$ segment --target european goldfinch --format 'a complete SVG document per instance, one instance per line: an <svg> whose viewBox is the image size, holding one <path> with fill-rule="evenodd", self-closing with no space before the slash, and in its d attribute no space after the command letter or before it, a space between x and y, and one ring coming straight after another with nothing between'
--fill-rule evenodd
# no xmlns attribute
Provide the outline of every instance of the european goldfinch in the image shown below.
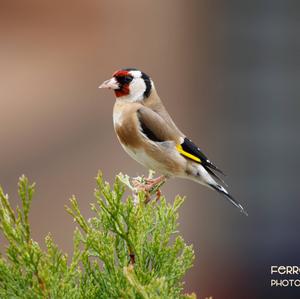
<svg viewBox="0 0 300 299"><path fill-rule="evenodd" d="M156 184L167 178L176 177L189 179L222 193L227 199L243 213L247 215L244 209L228 192L221 184L223 181L215 172L223 174L221 170L215 166L199 148L179 130L171 118L158 95L153 82L151 78L142 71L132 68L126 68L115 72L112 78L103 82L99 87L111 89L115 92L116 100L113 111L113 122L115 131L120 142L125 151L134 159L147 168L156 171L164 175L151 181L152 184Z"/></svg>

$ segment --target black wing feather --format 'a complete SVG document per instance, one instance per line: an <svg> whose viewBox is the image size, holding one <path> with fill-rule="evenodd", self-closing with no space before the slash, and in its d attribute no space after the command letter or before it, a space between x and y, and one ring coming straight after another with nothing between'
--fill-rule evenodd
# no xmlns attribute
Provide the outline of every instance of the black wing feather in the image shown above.
<svg viewBox="0 0 300 299"><path fill-rule="evenodd" d="M185 138L183 143L181 145L183 150L197 157L201 160L201 163L205 168L209 168L218 172L224 175L225 175L223 172L210 161L208 159L205 154L201 151L201 149L194 144L190 139L186 138ZM215 177L222 181L219 177L214 174ZM213 171L208 171L211 172Z"/></svg>
<svg viewBox="0 0 300 299"><path fill-rule="evenodd" d="M142 131L147 137L148 138L153 141L156 142L161 142L164 140L161 140L156 136L155 135L141 120L139 120L140 122L141 127Z"/></svg>
<svg viewBox="0 0 300 299"><path fill-rule="evenodd" d="M161 140L161 138L156 135L146 124L143 120L143 119L140 113L140 109L139 111L138 109L137 114L140 125L142 133L147 136L147 138L155 142L161 142L165 140Z"/></svg>

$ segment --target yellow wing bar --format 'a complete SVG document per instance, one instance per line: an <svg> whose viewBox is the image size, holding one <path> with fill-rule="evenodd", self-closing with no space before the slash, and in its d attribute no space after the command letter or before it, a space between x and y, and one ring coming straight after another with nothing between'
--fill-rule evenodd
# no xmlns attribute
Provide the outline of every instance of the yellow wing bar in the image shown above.
<svg viewBox="0 0 300 299"><path fill-rule="evenodd" d="M201 163L201 159L183 150L182 146L179 143L177 146L176 144L176 149L177 149L179 153L199 163Z"/></svg>

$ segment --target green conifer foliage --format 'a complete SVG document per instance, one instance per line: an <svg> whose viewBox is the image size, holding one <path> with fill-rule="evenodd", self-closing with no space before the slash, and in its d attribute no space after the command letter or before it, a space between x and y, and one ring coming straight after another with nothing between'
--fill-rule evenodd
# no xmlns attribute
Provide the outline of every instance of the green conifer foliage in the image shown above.
<svg viewBox="0 0 300 299"><path fill-rule="evenodd" d="M147 201L145 192L140 192L135 196L125 196L126 184L130 187L128 176L118 175L112 188L98 173L95 194L96 201L90 205L95 216L87 220L81 213L75 197L71 198L70 205L67 209L77 223L77 227L74 232L74 247L72 257L68 258L57 246L50 235L45 238L46 250L42 249L40 245L32 239L28 217L34 191L34 184L30 184L24 175L19 180L19 195L22 205L14 211L9 203L8 196L0 189L0 230L6 240L7 246L5 252L0 254L0 298L105 298L109 299L118 298L142 298L147 299L158 298L196 298L195 294L183 295L183 278L186 272L192 265L194 257L192 246L187 246L178 231L178 211L184 200L180 197L176 197L173 203L168 203L163 196L157 201L153 200Z"/></svg>

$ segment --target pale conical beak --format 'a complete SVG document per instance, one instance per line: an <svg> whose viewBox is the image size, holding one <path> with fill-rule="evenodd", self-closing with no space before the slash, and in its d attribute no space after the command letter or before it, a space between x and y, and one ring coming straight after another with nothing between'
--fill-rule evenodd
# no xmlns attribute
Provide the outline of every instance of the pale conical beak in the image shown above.
<svg viewBox="0 0 300 299"><path fill-rule="evenodd" d="M100 88L116 89L119 89L120 88L118 83L117 81L114 77L110 79L103 82L99 87Z"/></svg>

